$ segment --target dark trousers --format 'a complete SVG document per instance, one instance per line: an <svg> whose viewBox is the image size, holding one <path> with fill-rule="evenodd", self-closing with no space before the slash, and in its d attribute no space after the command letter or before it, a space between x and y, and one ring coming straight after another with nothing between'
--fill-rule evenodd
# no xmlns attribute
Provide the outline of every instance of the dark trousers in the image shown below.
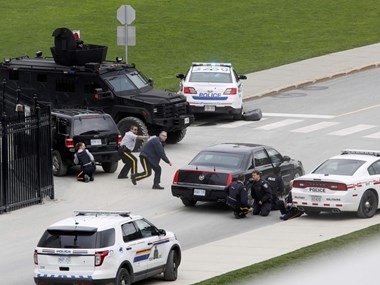
<svg viewBox="0 0 380 285"><path fill-rule="evenodd" d="M152 169L155 173L154 178L154 185L158 185L160 182L161 172L161 168L159 165L155 166L150 163L146 157L142 156L140 156L140 161L144 171L140 173L136 173L135 180L136 178L136 181L149 177L152 173Z"/></svg>
<svg viewBox="0 0 380 285"><path fill-rule="evenodd" d="M266 202L260 205L258 202L254 201L253 206L253 210L252 214L255 215L268 216L271 210L272 204L271 202Z"/></svg>
<svg viewBox="0 0 380 285"><path fill-rule="evenodd" d="M81 166L81 171L77 176L77 180L80 181L85 181L85 175L86 175L90 178L91 182L93 179L94 173L96 169L93 163L83 166Z"/></svg>
<svg viewBox="0 0 380 285"><path fill-rule="evenodd" d="M120 147L119 152L119 154L124 164L124 165L121 171L120 172L119 177L123 178L127 176L130 170L132 175L137 173L137 159L128 148L124 146L125 147Z"/></svg>
<svg viewBox="0 0 380 285"><path fill-rule="evenodd" d="M242 218L247 216L245 215L247 215L249 211L249 207L240 206L236 206L232 208L234 216L237 218Z"/></svg>

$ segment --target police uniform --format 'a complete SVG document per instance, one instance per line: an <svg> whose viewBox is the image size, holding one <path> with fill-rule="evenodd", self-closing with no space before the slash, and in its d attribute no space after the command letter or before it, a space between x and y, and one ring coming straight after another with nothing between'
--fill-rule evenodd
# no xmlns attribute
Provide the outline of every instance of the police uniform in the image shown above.
<svg viewBox="0 0 380 285"><path fill-rule="evenodd" d="M271 210L272 204L272 194L271 189L269 183L261 179L258 181L252 181L251 184L251 195L254 201L253 204L253 210L252 214L255 215L268 216Z"/></svg>
<svg viewBox="0 0 380 285"><path fill-rule="evenodd" d="M95 170L94 163L94 158L92 154L86 149L79 149L74 155L74 162L75 164L79 164L81 167L81 171L77 176L77 180L80 181L88 182L90 181L94 181L94 174Z"/></svg>
<svg viewBox="0 0 380 285"><path fill-rule="evenodd" d="M279 199L279 195L281 198L284 194L284 191L285 189L283 180L281 176L279 175L273 175L275 176L270 176L266 179L270 185L272 193L272 210L279 210L281 206L280 205L282 201Z"/></svg>
<svg viewBox="0 0 380 285"><path fill-rule="evenodd" d="M239 181L236 181L232 182L228 189L227 205L233 210L234 215L236 218L240 218L245 217L248 212L249 212L250 208L248 204L248 193L245 186L243 182L238 180Z"/></svg>
<svg viewBox="0 0 380 285"><path fill-rule="evenodd" d="M126 132L120 144L119 150L118 151L121 158L124 164L124 165L118 176L119 179L126 178L128 177L128 174L130 170L132 175L136 174L137 170L137 159L132 153L135 147L137 137L138 136L131 131L127 131L129 132Z"/></svg>

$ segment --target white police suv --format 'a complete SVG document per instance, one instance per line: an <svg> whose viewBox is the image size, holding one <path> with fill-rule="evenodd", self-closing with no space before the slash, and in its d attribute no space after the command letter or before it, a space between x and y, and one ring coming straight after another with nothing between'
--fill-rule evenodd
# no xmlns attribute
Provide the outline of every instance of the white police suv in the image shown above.
<svg viewBox="0 0 380 285"><path fill-rule="evenodd" d="M126 285L159 274L163 273L163 278L168 281L173 281L177 279L177 272L181 259L181 247L175 235L162 229L158 229L144 218L130 214L130 212L114 211L76 211L72 217L60 221L48 227L42 236L34 252L34 261L35 265L34 280L37 285L60 284L107 284Z"/></svg>
<svg viewBox="0 0 380 285"><path fill-rule="evenodd" d="M300 210L304 211L309 215L317 215L321 212L331 212L335 213L346 212L356 212L359 218L371 218L376 212L379 207L380 185L380 151L348 149L342 151L340 155L335 156L328 159L315 168L311 173L294 179L292 192L293 202Z"/></svg>
<svg viewBox="0 0 380 285"><path fill-rule="evenodd" d="M233 115L235 119L241 119L243 116L243 93L241 80L248 78L244 75L238 75L230 63L192 63L191 67L186 75L182 74L177 74L177 78L181 79L179 93L185 95L194 113L209 113L228 114Z"/></svg>

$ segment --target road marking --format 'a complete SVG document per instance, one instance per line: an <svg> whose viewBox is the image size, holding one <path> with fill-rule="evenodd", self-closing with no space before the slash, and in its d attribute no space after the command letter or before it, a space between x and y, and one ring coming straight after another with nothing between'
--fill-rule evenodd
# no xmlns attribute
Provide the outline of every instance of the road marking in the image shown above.
<svg viewBox="0 0 380 285"><path fill-rule="evenodd" d="M286 126L300 122L304 121L302 120L286 119L278 122L265 125L262 126L255 129L266 130L270 130L283 127Z"/></svg>
<svg viewBox="0 0 380 285"><path fill-rule="evenodd" d="M332 119L336 117L337 116L325 115L320 115L314 114L316 115L308 114L298 114L280 113L263 113L263 116L268 117L281 117L306 118L326 119Z"/></svg>
<svg viewBox="0 0 380 285"><path fill-rule="evenodd" d="M378 133L374 133L370 135L369 135L363 137L368 138L380 139L380 132L376 132Z"/></svg>
<svg viewBox="0 0 380 285"><path fill-rule="evenodd" d="M328 134L328 135L332 135L343 136L355 133L369 129L376 127L375 125L360 124L355 126L343 129L340 130L335 132L329 133Z"/></svg>
<svg viewBox="0 0 380 285"><path fill-rule="evenodd" d="M217 127L222 128L234 128L239 127L250 124L253 122L251 121L236 121L234 122L228 123L220 125L217 125Z"/></svg>
<svg viewBox="0 0 380 285"><path fill-rule="evenodd" d="M292 130L291 132L305 133L309 133L314 131L326 128L339 124L338 122L321 122L319 123L318 123L304 127Z"/></svg>
<svg viewBox="0 0 380 285"><path fill-rule="evenodd" d="M338 117L354 114L359 112L366 111L371 109L380 107L380 104L376 104L378 105L374 105L360 109L345 113L341 114L336 117Z"/></svg>

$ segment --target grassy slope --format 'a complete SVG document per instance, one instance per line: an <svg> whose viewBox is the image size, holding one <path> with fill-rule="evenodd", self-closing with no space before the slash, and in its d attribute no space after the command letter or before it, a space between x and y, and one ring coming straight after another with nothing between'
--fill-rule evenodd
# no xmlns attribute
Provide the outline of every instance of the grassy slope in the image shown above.
<svg viewBox="0 0 380 285"><path fill-rule="evenodd" d="M187 0L181 1L159 0L132 0L127 3L136 9L136 19L133 24L137 29L137 46L128 48L128 60L135 63L147 75L154 78L158 88L176 89L178 84L175 73L185 72L192 61L209 61L232 62L240 74L252 72L320 55L378 42L380 38L379 25L380 27L380 3L375 0L358 1L354 0L306 0L302 1L290 0L253 0L249 1L211 0ZM52 33L55 28L64 26L73 29L80 29L82 38L88 43L104 44L109 46L108 58L111 59L118 55L125 56L124 47L116 46L116 29L119 24L116 18L116 10L125 2L113 0L74 0L56 1L38 0L34 1L16 0L10 1L0 0L0 31L1 36L0 57L25 55L33 55L36 50L43 50L46 56L50 56L49 48L53 43Z"/></svg>

